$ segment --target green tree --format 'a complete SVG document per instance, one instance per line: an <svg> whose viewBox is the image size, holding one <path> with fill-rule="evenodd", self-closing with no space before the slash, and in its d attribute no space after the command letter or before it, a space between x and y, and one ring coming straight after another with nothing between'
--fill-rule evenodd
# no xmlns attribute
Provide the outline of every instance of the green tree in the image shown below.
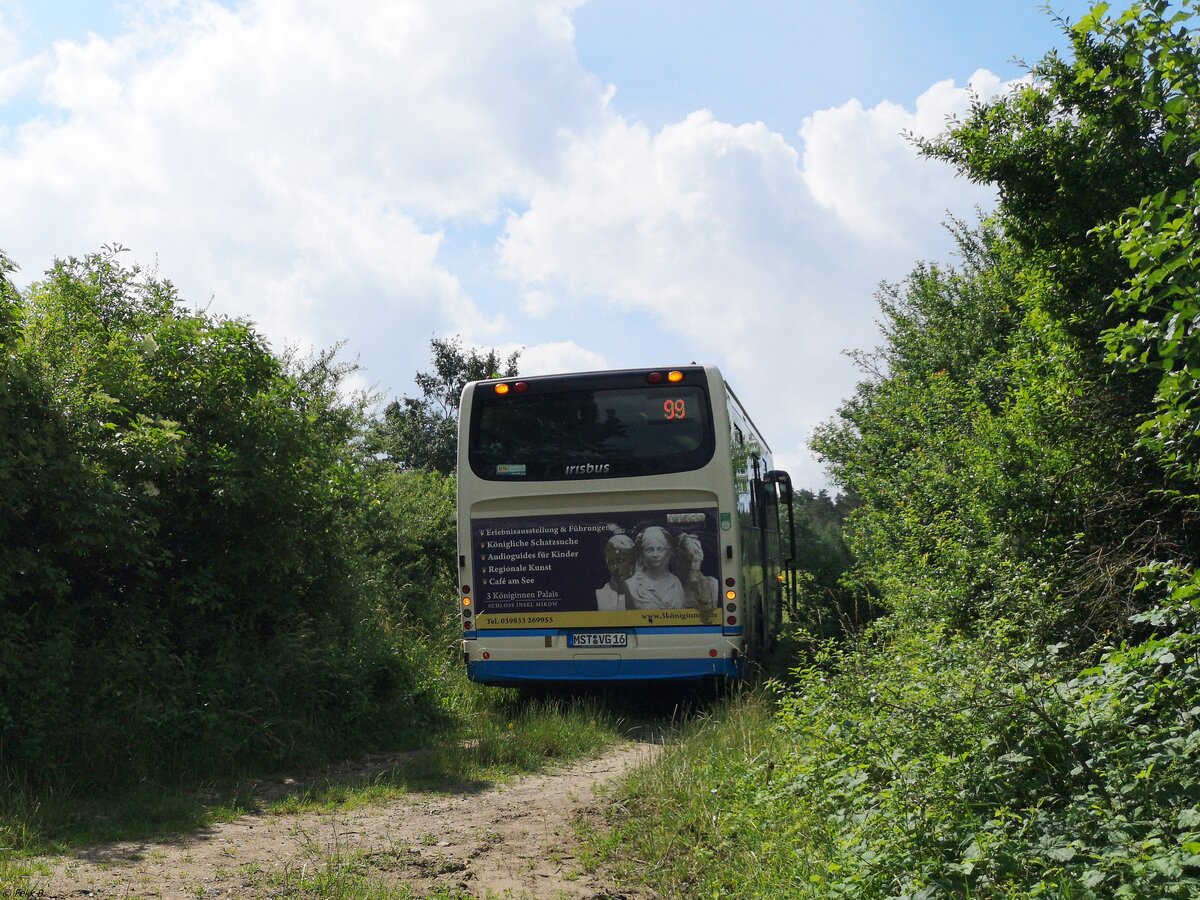
<svg viewBox="0 0 1200 900"><path fill-rule="evenodd" d="M687 776L714 786L702 819L733 866L770 872L757 893L822 897L1195 897L1200 891L1200 576L1197 572L1200 432L1200 249L1198 37L1196 0L1145 0L1116 15L1103 3L1065 32L1070 54L1052 54L1032 68L1032 82L976 107L924 150L999 190L999 210L978 228L959 228L956 266L917 265L905 281L881 289L883 346L859 357L866 378L816 440L838 483L862 499L845 524L858 575L888 611L855 640L814 646L781 697L775 722L782 745L735 738L749 752L729 770L724 754L688 757ZM653 818L656 839L684 848L690 824L665 790L630 811ZM707 849L692 854L692 872L715 872Z"/></svg>
<svg viewBox="0 0 1200 900"><path fill-rule="evenodd" d="M363 400L344 398L339 386L347 372L328 352L309 360L276 358L250 323L190 312L181 305L171 283L120 262L116 248L59 263L22 295L0 271L0 325L6 374L0 393L0 772L69 776L79 785L181 771L229 772L234 768L339 752L420 724L429 711L419 695L425 680L405 655L421 634L398 631L359 536L371 498L367 460L362 456Z"/></svg>
<svg viewBox="0 0 1200 900"><path fill-rule="evenodd" d="M860 357L873 374L819 442L837 473L864 498L864 511L850 523L866 561L875 560L890 603L928 610L927 591L933 584L947 605L937 617L961 627L985 609L989 597L1009 609L1014 603L1047 622L1062 612L1060 633L1085 641L1128 628L1141 568L1156 561L1197 556L1194 506L1175 500L1189 494L1190 370L1200 373L1189 312L1189 239L1179 234L1195 179L1196 63L1191 0L1174 14L1165 1L1151 0L1111 18L1103 4L1066 31L1072 55L1052 53L1032 68L1032 82L1000 98L977 102L966 119L921 146L928 155L950 161L969 177L998 187L999 210L979 237L960 238L961 272L919 267L906 285L884 291L885 346L878 355ZM1129 286L1130 261L1144 269L1144 279Z"/></svg>
<svg viewBox="0 0 1200 900"><path fill-rule="evenodd" d="M958 228L959 268L918 266L903 284L887 286L879 293L885 344L858 359L870 376L844 405L837 420L819 431L814 445L827 460L837 481L858 495L863 505L851 513L845 529L863 579L882 593L881 604L911 623L932 622L962 630L1003 615L1024 617L1030 627L1056 629L1062 613L1088 621L1095 598L1081 592L1076 605L1042 604L1048 591L1069 585L1067 550L1082 526L1081 509L1099 488L1089 459L1112 455L1074 404L1075 340L1035 308L1041 287L1023 271L1024 255L992 225L975 232ZM1111 610L1105 621L1122 621L1128 610Z"/></svg>
<svg viewBox="0 0 1200 900"><path fill-rule="evenodd" d="M1103 569L1108 586L1085 576L1079 584L1114 596L1130 593L1140 567L1156 560L1195 559L1200 549L1196 529L1200 444L1195 438L1200 361L1195 293L1200 265L1195 249L1200 72L1194 0L1144 0L1115 15L1103 2L1066 31L1072 51L1068 59L1052 53L1033 69L1034 83L999 101L978 104L967 119L924 149L957 165L966 176L998 186L1002 228L1025 255L1021 275L1042 285L1036 312L1074 341L1069 389L1078 417L1095 436L1079 465L1091 469L1101 490L1083 506L1078 539L1072 543L1079 575Z"/></svg>
<svg viewBox="0 0 1200 900"><path fill-rule="evenodd" d="M431 339L433 371L416 373L415 381L422 394L420 398L403 397L388 404L371 429L370 446L381 458L402 469L424 469L448 475L455 473L457 460L457 416L463 388L470 381L499 377L517 376L518 351L503 360L494 349L484 354L476 350L465 351L458 337L447 339Z"/></svg>
<svg viewBox="0 0 1200 900"><path fill-rule="evenodd" d="M866 640L803 671L781 719L798 750L781 768L836 825L822 871L862 866L838 885L851 895L1108 896L1193 896L1197 889L1196 724L1200 692L1200 577L1197 573L1200 377L1197 129L1200 118L1200 76L1195 1L1144 0L1115 15L1102 3L1066 31L1072 53L1051 55L1032 68L1033 83L984 103L923 149L999 190L999 209L977 232L959 232L961 264L956 270L919 265L904 283L883 289L884 345L861 359L869 376L817 440L838 480L863 498L846 529L862 574L876 585L892 614L874 625Z"/></svg>
<svg viewBox="0 0 1200 900"><path fill-rule="evenodd" d="M810 635L821 637L829 637L858 631L870 617L869 605L861 603L859 593L842 581L852 567L853 560L843 535L843 528L847 515L860 504L855 495L843 493L832 499L824 489L816 493L799 489L793 494L792 505L797 546L798 588L792 616Z"/></svg>

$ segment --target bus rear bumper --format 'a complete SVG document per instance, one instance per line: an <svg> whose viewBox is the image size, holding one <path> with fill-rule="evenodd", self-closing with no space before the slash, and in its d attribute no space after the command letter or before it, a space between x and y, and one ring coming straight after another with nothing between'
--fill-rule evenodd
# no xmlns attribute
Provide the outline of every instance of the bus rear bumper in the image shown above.
<svg viewBox="0 0 1200 900"><path fill-rule="evenodd" d="M472 660L467 663L467 675L473 681L489 684L514 684L545 682L700 680L713 678L738 679L742 676L742 658L716 658L624 659L598 658L534 660Z"/></svg>

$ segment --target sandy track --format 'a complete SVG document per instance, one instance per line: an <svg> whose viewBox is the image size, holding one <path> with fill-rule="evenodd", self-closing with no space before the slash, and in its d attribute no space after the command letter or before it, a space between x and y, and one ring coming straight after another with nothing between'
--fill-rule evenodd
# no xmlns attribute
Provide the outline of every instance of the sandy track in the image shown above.
<svg viewBox="0 0 1200 900"><path fill-rule="evenodd" d="M327 813L278 816L248 816L170 841L112 844L88 848L70 856L44 858L52 873L33 882L45 898L195 898L299 896L298 881L345 867L358 876L398 887L407 885L417 897L438 889L456 889L482 898L490 894L518 898L614 898L646 895L617 891L601 877L584 873L578 859L573 817L602 802L597 793L631 767L650 758L656 748L653 744L627 743L571 767L477 792L413 794L379 807Z"/></svg>

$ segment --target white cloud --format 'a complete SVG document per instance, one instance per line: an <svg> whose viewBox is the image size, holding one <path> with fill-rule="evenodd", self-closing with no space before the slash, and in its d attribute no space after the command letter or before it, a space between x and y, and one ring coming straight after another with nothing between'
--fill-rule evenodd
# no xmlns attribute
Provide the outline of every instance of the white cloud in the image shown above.
<svg viewBox="0 0 1200 900"><path fill-rule="evenodd" d="M807 267L801 245L831 251L831 239L814 219L794 149L761 124L734 126L718 122L708 112L698 112L652 136L646 129L614 118L603 132L579 141L567 152L563 179L534 191L528 211L509 220L500 252L507 272L524 286L536 306L549 285L570 295L607 297L629 309L650 309L670 332L681 334L700 347L750 360L757 315L777 306Z"/></svg>
<svg viewBox="0 0 1200 900"><path fill-rule="evenodd" d="M17 28L12 20L12 15L0 7L0 67L11 65L20 58L21 43Z"/></svg>
<svg viewBox="0 0 1200 900"><path fill-rule="evenodd" d="M952 81L938 82L917 98L913 111L889 101L866 110L856 99L841 106L817 112L806 118L800 132L804 145L805 179L815 199L863 237L892 244L910 255L921 252L928 244L928 224L943 221L947 208L962 212L991 200L991 192L951 176L948 166L918 157L908 136L931 138L943 131L951 117L961 118L967 113L973 95L988 97L1007 87L988 71L980 70L973 75L968 87L956 87ZM913 222L922 223L914 231Z"/></svg>
<svg viewBox="0 0 1200 900"><path fill-rule="evenodd" d="M581 346L573 341L559 341L522 347L509 346L502 350L502 355L506 356L515 350L520 350L519 370L522 375L528 376L545 375L572 372L604 370L613 366L604 355Z"/></svg>
<svg viewBox="0 0 1200 900"><path fill-rule="evenodd" d="M962 216L991 201L991 193L954 178L948 167L921 159L903 133L935 134L949 116L967 111L969 90L939 83L917 99L914 110L888 102L867 110L854 100L806 119L798 148L760 123L733 126L701 111L652 135L646 128L612 117L605 129L580 138L567 150L561 180L544 182L532 195L527 212L509 218L500 249L506 273L522 286L528 309L544 310L546 294L591 305L600 297L627 310L649 313L664 335L677 335L693 353L721 363L752 410L765 410L761 425L810 483L820 483L816 465L801 444L816 424L832 415L835 398L847 396L858 376L841 351L875 344L873 293L878 281L901 279L918 258L943 255L949 244L941 228L948 209ZM989 90L999 83L982 71L974 79Z"/></svg>
<svg viewBox="0 0 1200 900"><path fill-rule="evenodd" d="M24 57L21 36L22 28L19 17L0 7L0 104L6 103L34 82L47 63L44 55Z"/></svg>
<svg viewBox="0 0 1200 900"><path fill-rule="evenodd" d="M0 92L40 90L46 112L0 138L0 229L7 253L30 273L57 255L79 254L117 240L158 265L192 302L255 321L276 343L328 346L344 337L385 393L404 392L411 373L425 367L430 336L459 334L472 346L522 349L525 374L697 359L722 365L784 460L795 460L798 485L821 481L801 441L851 388L855 375L839 351L874 342L872 290L880 278L901 278L917 257L944 254L939 224L947 207L964 214L989 196L917 156L901 132L931 133L968 103L967 89L940 82L907 106L848 103L806 118L797 141L757 123L730 125L701 110L654 133L611 108L613 90L578 65L571 14L578 0L394 0L340 4L318 0L247 0L231 9L208 0L141 0L118 36L57 43L43 58L22 60L13 29L0 20ZM452 242L456 235L490 233L500 240L473 255ZM1002 89L995 77L980 71L971 79L981 93Z"/></svg>
<svg viewBox="0 0 1200 900"><path fill-rule="evenodd" d="M448 223L492 221L554 169L567 134L585 131L604 108L606 88L576 64L568 5L501 2L394 2L356 5L259 0L231 9L203 0L159 4L151 0L135 10L128 29L114 38L57 43L40 89L51 114L24 123L0 155L0 232L10 236L5 248L17 261L40 268L54 254L82 253L113 239L132 247L143 258L156 253L164 271L190 295L213 299L214 309L253 318L282 340L319 340L350 304L375 303L407 309L421 329L495 331L501 319L482 312L435 258Z"/></svg>

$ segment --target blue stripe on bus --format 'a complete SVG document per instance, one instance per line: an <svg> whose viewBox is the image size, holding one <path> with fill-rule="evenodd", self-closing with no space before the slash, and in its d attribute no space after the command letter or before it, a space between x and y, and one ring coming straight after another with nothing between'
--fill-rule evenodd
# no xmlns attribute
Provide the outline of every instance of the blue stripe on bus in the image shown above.
<svg viewBox="0 0 1200 900"><path fill-rule="evenodd" d="M468 664L468 677L475 681L486 683L500 683L546 681L690 680L712 677L738 678L741 674L741 660L704 658L700 659L588 659L496 661L473 661Z"/></svg>
<svg viewBox="0 0 1200 900"><path fill-rule="evenodd" d="M554 636L571 632L624 632L636 634L722 634L722 626L692 626L690 627L633 627L629 628L613 627L599 627L595 628L581 627L541 629L484 629L468 633L464 635L480 638L489 638L515 636Z"/></svg>

